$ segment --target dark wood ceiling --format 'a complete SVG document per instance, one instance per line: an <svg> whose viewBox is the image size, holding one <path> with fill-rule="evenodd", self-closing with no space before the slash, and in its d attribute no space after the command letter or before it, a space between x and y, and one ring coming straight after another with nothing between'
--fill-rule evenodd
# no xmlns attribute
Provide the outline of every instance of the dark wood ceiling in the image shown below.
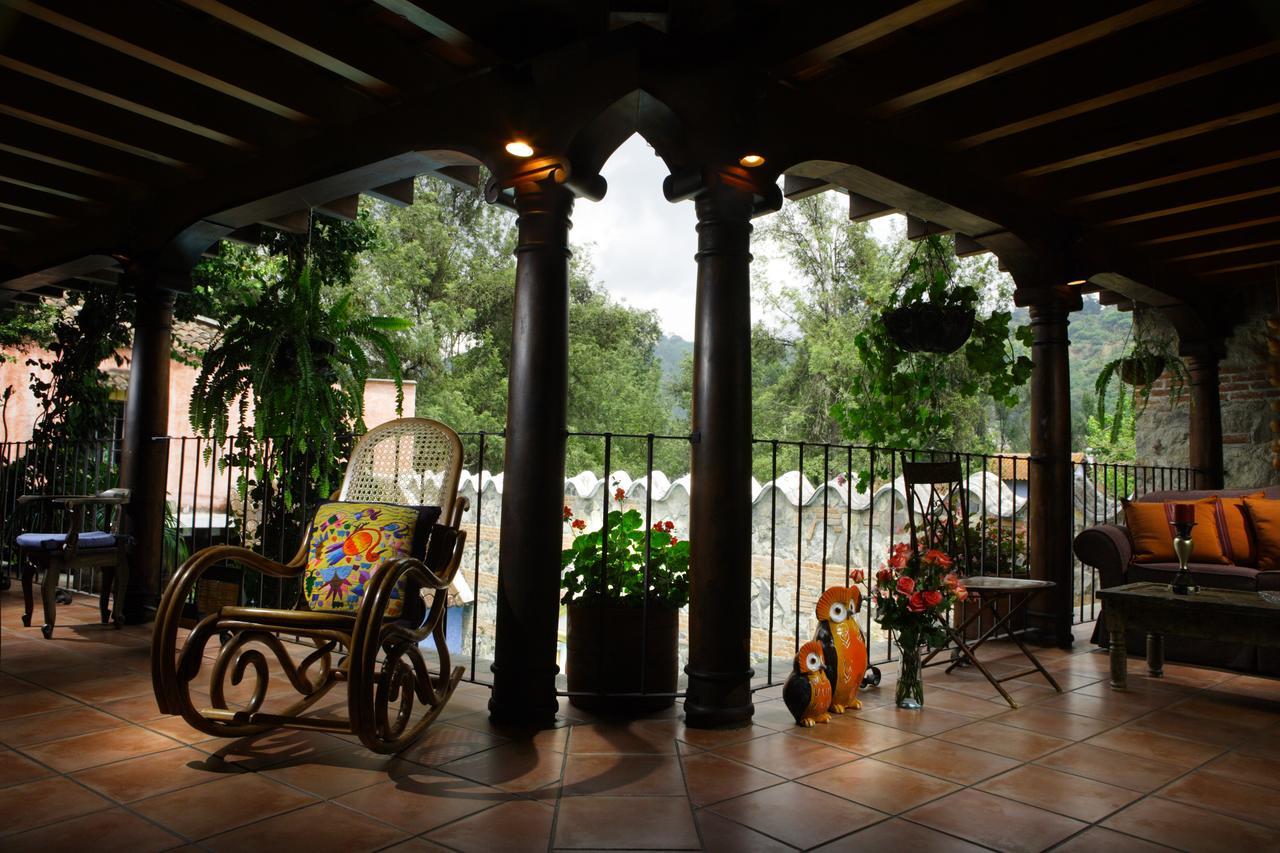
<svg viewBox="0 0 1280 853"><path fill-rule="evenodd" d="M551 153L594 166L627 135L640 129L670 165L710 167L753 149L791 176L796 194L827 188L848 191L853 211L902 210L964 235L971 250L993 249L1012 265L1038 253L1055 255L1058 268L1108 275L1109 287L1158 300L1193 303L1221 287L1275 282L1280 249L1280 4L1267 0L1088 0L1059 4L982 0L797 4L783 0L671 0L667 2L431 0L0 0L0 281L9 292L53 292L87 278L109 280L114 257L145 257L186 236L210 240L318 206L342 216L360 191L406 200L396 182L422 171L473 181L477 162L503 172L502 144L513 134L533 135Z"/></svg>

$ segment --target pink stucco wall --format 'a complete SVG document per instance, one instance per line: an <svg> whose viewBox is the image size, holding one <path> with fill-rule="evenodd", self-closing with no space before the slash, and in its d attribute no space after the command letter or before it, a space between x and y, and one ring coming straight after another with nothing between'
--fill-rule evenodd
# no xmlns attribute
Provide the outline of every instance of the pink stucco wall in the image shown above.
<svg viewBox="0 0 1280 853"><path fill-rule="evenodd" d="M170 438L168 489L170 499L183 508L184 521L201 526L209 522L202 515L225 512L229 494L234 502L236 471L218 471L216 459L207 459L208 443L196 440L188 418L188 409L198 369L174 360L170 366L169 409L167 434ZM4 411L3 423L0 427L0 440L16 442L30 440L39 410L37 402L29 387L31 372L42 372L26 364L29 359L50 361L53 355L43 350L33 349L26 352L4 351L13 361L0 362L0 390L12 386L13 393ZM370 428L395 418L395 384L389 379L371 379L365 388L365 422ZM416 383L405 381L403 412L411 416L415 411ZM103 371L119 371L113 360L102 363ZM187 518L192 506L198 507L195 519Z"/></svg>

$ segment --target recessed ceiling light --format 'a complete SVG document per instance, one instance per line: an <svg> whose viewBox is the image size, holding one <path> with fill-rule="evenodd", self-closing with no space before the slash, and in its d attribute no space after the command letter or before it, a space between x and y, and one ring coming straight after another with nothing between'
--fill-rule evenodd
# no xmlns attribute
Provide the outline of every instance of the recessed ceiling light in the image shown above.
<svg viewBox="0 0 1280 853"><path fill-rule="evenodd" d="M508 153L514 156L523 158L531 156L534 152L533 148L526 142L519 140L514 140L506 144L505 149Z"/></svg>
<svg viewBox="0 0 1280 853"><path fill-rule="evenodd" d="M743 166L749 168L754 168L763 165L765 162L765 158L758 154L746 154L740 158L739 163Z"/></svg>

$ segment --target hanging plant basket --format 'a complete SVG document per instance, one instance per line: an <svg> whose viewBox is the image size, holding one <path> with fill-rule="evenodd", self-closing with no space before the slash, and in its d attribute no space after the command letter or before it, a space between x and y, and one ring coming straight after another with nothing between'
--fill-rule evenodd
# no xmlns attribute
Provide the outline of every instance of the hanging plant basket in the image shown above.
<svg viewBox="0 0 1280 853"><path fill-rule="evenodd" d="M1164 373L1166 366L1166 359L1158 354L1126 358L1121 361L1119 371L1121 378L1125 383L1137 387L1146 387L1151 385Z"/></svg>
<svg viewBox="0 0 1280 853"><path fill-rule="evenodd" d="M952 353L962 347L971 335L975 319L975 309L956 306L940 306L927 302L921 302L887 310L882 315L882 320L890 337L899 347L908 352Z"/></svg>

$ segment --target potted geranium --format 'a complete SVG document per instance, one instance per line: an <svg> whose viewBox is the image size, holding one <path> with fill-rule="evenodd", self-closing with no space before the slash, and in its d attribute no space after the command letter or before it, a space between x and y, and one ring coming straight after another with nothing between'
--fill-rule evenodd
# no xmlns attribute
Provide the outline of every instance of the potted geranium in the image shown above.
<svg viewBox="0 0 1280 853"><path fill-rule="evenodd" d="M953 559L941 550L933 548L919 552L906 543L898 543L892 547L888 561L877 573L874 597L876 622L895 635L900 651L900 670L896 693L896 705L901 708L918 709L923 707L923 684L921 666L921 648L938 647L947 641L946 622L953 605L966 599L968 592L959 576L953 570Z"/></svg>
<svg viewBox="0 0 1280 853"><path fill-rule="evenodd" d="M674 535L675 525L669 520L658 521L646 530L641 513L634 509L609 512L601 529L587 532L585 519L575 518L570 507L564 506L563 521L573 531L573 543L562 552L562 602L567 608L567 677L571 704L588 711L623 714L643 713L672 706L677 685L679 610L689 598L689 542ZM620 504L625 495L619 488L614 499Z"/></svg>

